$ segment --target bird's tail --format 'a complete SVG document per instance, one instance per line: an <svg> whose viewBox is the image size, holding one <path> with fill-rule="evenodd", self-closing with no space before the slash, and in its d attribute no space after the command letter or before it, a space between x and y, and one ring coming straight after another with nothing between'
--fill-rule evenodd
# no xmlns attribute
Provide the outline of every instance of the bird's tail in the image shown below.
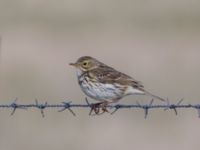
<svg viewBox="0 0 200 150"><path fill-rule="evenodd" d="M149 92L145 90L144 93L145 91L145 95L147 95L151 96L151 97L159 100L165 102L166 100L156 95L152 94Z"/></svg>

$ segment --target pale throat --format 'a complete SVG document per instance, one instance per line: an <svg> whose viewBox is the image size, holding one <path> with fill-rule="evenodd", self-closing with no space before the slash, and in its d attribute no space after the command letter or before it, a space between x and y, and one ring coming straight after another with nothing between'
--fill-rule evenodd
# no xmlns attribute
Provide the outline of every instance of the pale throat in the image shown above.
<svg viewBox="0 0 200 150"><path fill-rule="evenodd" d="M82 70L78 69L76 69L76 73L78 78L84 73Z"/></svg>

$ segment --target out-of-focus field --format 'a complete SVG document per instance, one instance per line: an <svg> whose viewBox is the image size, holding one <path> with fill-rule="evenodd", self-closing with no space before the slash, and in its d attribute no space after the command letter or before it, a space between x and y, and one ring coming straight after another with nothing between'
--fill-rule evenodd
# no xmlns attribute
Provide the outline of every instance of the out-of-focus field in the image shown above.
<svg viewBox="0 0 200 150"><path fill-rule="evenodd" d="M0 104L7 104L12 102L16 97L20 98L18 102L26 104L33 103L36 97L40 102L57 103L64 101L71 101L75 103L85 103L83 94L78 85L74 69L67 64L73 62L79 57L85 55L90 55L119 70L143 82L147 90L162 97L169 98L173 104L182 98L186 99L183 103L200 103L200 34L200 1L175 0L163 1L158 0L144 1L121 1L107 0L95 1L88 0L71 1L17 0L12 2L2 0L0 4L0 35L1 39L0 50ZM17 110L13 117L8 116L12 110L0 109L0 150L63 150L88 149L107 150L138 149L161 150L199 150L200 128L200 121L197 116L196 110L181 109L176 117L173 111L152 110L145 121L143 110L122 109L114 115L107 114L95 117L88 116L89 109L73 109L78 116L74 117L68 112L59 113L54 109L45 110L45 116L44 120L36 109L24 110ZM142 96L129 96L120 101L120 103L135 104L137 100L144 104L149 103L150 98ZM154 102L158 104L159 100Z"/></svg>

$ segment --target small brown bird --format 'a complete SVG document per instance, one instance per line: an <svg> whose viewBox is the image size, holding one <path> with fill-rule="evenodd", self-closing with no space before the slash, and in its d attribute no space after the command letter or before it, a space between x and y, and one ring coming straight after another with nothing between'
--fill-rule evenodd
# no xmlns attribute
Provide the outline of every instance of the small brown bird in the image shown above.
<svg viewBox="0 0 200 150"><path fill-rule="evenodd" d="M103 112L108 112L106 108L106 106L110 103L116 102L118 101L125 96L130 95L148 95L154 98L158 99L162 101L166 101L164 99L152 94L145 90L143 85L138 81L127 75L118 71L113 68L108 66L101 62L96 59L89 56L83 56L78 59L76 63L71 63L69 64L77 68L77 72L78 82L83 92L88 96L94 99L99 101L99 103L94 103L91 112L94 110L96 114L99 114L99 110L101 107Z"/></svg>

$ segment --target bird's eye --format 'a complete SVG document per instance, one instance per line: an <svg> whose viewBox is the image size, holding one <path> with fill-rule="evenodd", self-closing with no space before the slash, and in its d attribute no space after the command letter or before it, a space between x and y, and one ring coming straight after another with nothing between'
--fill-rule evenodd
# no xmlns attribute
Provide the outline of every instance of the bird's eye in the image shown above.
<svg viewBox="0 0 200 150"><path fill-rule="evenodd" d="M83 62L83 66L87 66L89 64L87 62Z"/></svg>

